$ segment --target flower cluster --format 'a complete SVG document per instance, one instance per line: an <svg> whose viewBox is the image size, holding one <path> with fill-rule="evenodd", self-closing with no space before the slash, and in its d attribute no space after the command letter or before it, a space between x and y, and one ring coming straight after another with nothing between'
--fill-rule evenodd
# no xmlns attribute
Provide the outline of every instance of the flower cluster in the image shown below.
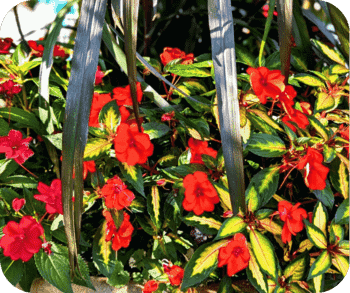
<svg viewBox="0 0 350 293"><path fill-rule="evenodd" d="M186 54L186 53L177 48L175 48L165 47L162 54L160 54L160 58L162 63L164 66L168 64L171 61L175 59L181 59L181 64L192 64L194 60L194 54L190 53L191 54Z"/></svg>
<svg viewBox="0 0 350 293"><path fill-rule="evenodd" d="M13 40L12 38L0 38L0 54L9 54L9 50L11 47Z"/></svg>
<svg viewBox="0 0 350 293"><path fill-rule="evenodd" d="M48 214L54 214L58 213L63 215L62 196L62 184L60 179L54 179L49 187L48 185L47 185L41 182L40 181L37 188L40 193L35 195L34 194L34 198L45 203L46 203L46 210Z"/></svg>
<svg viewBox="0 0 350 293"><path fill-rule="evenodd" d="M0 78L0 94L6 96L4 97L13 98L14 95L20 93L22 90L22 86L16 83L11 79L4 81L6 82L1 83L2 81Z"/></svg>
<svg viewBox="0 0 350 293"><path fill-rule="evenodd" d="M202 159L202 155L208 155L214 158L216 158L217 154L217 151L212 148L208 147L208 142L195 139L191 137L188 141L188 145L190 149L191 153L191 158L190 163L193 163L205 165Z"/></svg>
<svg viewBox="0 0 350 293"><path fill-rule="evenodd" d="M39 44L35 41L31 40L27 42L29 46L32 50L32 54L37 57L42 57L43 55L44 50L44 46L40 44ZM53 55L55 57L59 57L65 59L70 55L68 54L67 54L62 46L56 45L54 46Z"/></svg>

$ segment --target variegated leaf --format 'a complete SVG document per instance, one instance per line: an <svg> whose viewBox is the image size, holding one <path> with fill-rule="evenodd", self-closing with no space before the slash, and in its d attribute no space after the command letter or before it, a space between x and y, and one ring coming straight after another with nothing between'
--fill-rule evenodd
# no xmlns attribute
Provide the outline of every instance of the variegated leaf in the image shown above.
<svg viewBox="0 0 350 293"><path fill-rule="evenodd" d="M349 224L349 198L348 198L344 200L338 208L336 213L335 216L335 223L338 224Z"/></svg>
<svg viewBox="0 0 350 293"><path fill-rule="evenodd" d="M276 281L278 277L276 260L273 246L266 236L256 231L251 230L249 234L250 238L250 242L252 246L252 249L259 265L264 272L270 276Z"/></svg>
<svg viewBox="0 0 350 293"><path fill-rule="evenodd" d="M159 191L157 186L152 186L151 190L151 194L147 197L147 209L152 221L159 230L161 228L160 211L161 206L160 205L160 200Z"/></svg>
<svg viewBox="0 0 350 293"><path fill-rule="evenodd" d="M320 201L319 200L315 207L313 213L313 224L321 230L325 236L327 235L326 230L326 229L328 218L327 210L326 209Z"/></svg>
<svg viewBox="0 0 350 293"><path fill-rule="evenodd" d="M349 258L336 254L332 259L332 264L340 271L344 278L347 273L349 268Z"/></svg>
<svg viewBox="0 0 350 293"><path fill-rule="evenodd" d="M263 157L277 157L281 156L287 152L286 147L283 141L277 136L262 133L258 133L256 134L252 134L249 140L249 142L247 148L248 150L256 155Z"/></svg>
<svg viewBox="0 0 350 293"><path fill-rule="evenodd" d="M313 278L313 280L315 291L317 293L319 293L323 292L324 275L323 274L318 276L317 276Z"/></svg>
<svg viewBox="0 0 350 293"><path fill-rule="evenodd" d="M314 225L310 223L306 220L304 218L304 221L303 221L305 225L307 234L310 241L316 246L321 249L326 249L327 247L327 241L326 237L320 229Z"/></svg>
<svg viewBox="0 0 350 293"><path fill-rule="evenodd" d="M264 292L267 293L269 292L268 288L266 275L262 272L258 264L250 245L249 246L250 258L248 266L246 270L249 282L260 292Z"/></svg>
<svg viewBox="0 0 350 293"><path fill-rule="evenodd" d="M288 264L283 273L283 274L285 278L290 278L290 280L303 280L304 275L306 271L306 269L309 265L310 259L309 261L308 253L304 253L295 259L290 263Z"/></svg>
<svg viewBox="0 0 350 293"><path fill-rule="evenodd" d="M260 223L264 228L266 230L275 235L281 235L282 233L282 227L280 225L268 218L265 218L259 221Z"/></svg>
<svg viewBox="0 0 350 293"><path fill-rule="evenodd" d="M310 269L309 274L307 280L309 280L315 277L325 273L331 266L332 264L331 257L328 251L327 250L323 250L312 265Z"/></svg>
<svg viewBox="0 0 350 293"><path fill-rule="evenodd" d="M243 231L247 226L243 219L237 216L236 216L225 220L220 229L215 239L216 240L217 240L231 236L235 234Z"/></svg>
<svg viewBox="0 0 350 293"><path fill-rule="evenodd" d="M95 160L108 151L112 147L112 143L105 139L97 138L93 138L95 139L89 139L86 145L84 153L84 160L86 161Z"/></svg>
<svg viewBox="0 0 350 293"><path fill-rule="evenodd" d="M231 241L227 240L220 240L220 241L201 246L196 251L186 266L185 269L183 281L181 288L181 291L186 291L186 289L190 287L194 287L199 284L209 276L211 272L215 270L217 266L219 252L220 248L224 247Z"/></svg>
<svg viewBox="0 0 350 293"><path fill-rule="evenodd" d="M330 169L334 171L329 174L331 182L333 186L338 192L342 194L345 199L349 198L349 171L346 166L344 162L342 162L339 158L335 158L331 163L330 165Z"/></svg>
<svg viewBox="0 0 350 293"><path fill-rule="evenodd" d="M197 217L194 213L190 213L184 217L183 220L187 225L196 227L202 232L206 234L213 235L215 235L218 231L222 225L222 223L209 215L210 214L206 215L203 214Z"/></svg>
<svg viewBox="0 0 350 293"><path fill-rule="evenodd" d="M104 124L108 133L112 134L116 132L117 127L120 123L121 119L121 117L119 109L115 100L113 100L105 105L102 109L99 114L99 122Z"/></svg>
<svg viewBox="0 0 350 293"><path fill-rule="evenodd" d="M144 191L144 182L143 180L141 167L139 165L133 166L128 165L127 163L123 163L119 162L119 166L121 171L123 175L126 179L135 189L137 191L146 198Z"/></svg>
<svg viewBox="0 0 350 293"><path fill-rule="evenodd" d="M228 210L232 211L232 208L230 200L230 196L227 188L220 184L215 182L212 182L217 192L220 199L221 206L223 207L224 211L228 211Z"/></svg>

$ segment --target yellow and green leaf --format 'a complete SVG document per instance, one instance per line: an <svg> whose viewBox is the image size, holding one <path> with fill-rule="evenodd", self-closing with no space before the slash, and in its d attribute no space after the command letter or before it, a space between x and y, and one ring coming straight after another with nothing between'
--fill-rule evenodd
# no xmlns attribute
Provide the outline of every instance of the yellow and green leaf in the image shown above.
<svg viewBox="0 0 350 293"><path fill-rule="evenodd" d="M327 210L326 209L320 201L319 200L314 209L313 216L313 224L321 230L325 236L327 235L326 231L328 218Z"/></svg>
<svg viewBox="0 0 350 293"><path fill-rule="evenodd" d="M319 113L320 112L329 110L335 107L335 103L336 105L334 97L328 93L322 92L321 92L316 95L317 97L315 104L315 113Z"/></svg>
<svg viewBox="0 0 350 293"><path fill-rule="evenodd" d="M243 219L237 216L236 216L225 220L220 229L215 239L216 240L217 240L231 236L235 234L243 231L247 226Z"/></svg>
<svg viewBox="0 0 350 293"><path fill-rule="evenodd" d="M338 250L343 254L349 257L349 241L347 240L343 240L339 242L338 246Z"/></svg>
<svg viewBox="0 0 350 293"><path fill-rule="evenodd" d="M324 249L314 262L311 267L309 273L307 280L309 280L315 277L325 273L331 266L332 264L331 257L328 251Z"/></svg>
<svg viewBox="0 0 350 293"><path fill-rule="evenodd" d="M318 276L317 275L314 279L313 277L314 288L316 293L320 293L323 292L324 275L323 274Z"/></svg>
<svg viewBox="0 0 350 293"><path fill-rule="evenodd" d="M151 194L147 197L147 209L151 219L157 228L159 229L161 228L160 209L160 198L159 191L157 186L152 186L151 190Z"/></svg>
<svg viewBox="0 0 350 293"><path fill-rule="evenodd" d="M349 268L349 258L336 254L332 259L332 264L340 271L344 278L347 273Z"/></svg>
<svg viewBox="0 0 350 293"><path fill-rule="evenodd" d="M348 224L349 222L349 198L348 198L344 200L338 208L336 213L335 216L335 223L338 224Z"/></svg>
<svg viewBox="0 0 350 293"><path fill-rule="evenodd" d="M267 293L269 292L268 288L266 275L262 272L258 264L250 245L249 246L250 258L248 266L246 270L249 282L260 292L264 292Z"/></svg>
<svg viewBox="0 0 350 293"><path fill-rule="evenodd" d="M249 234L253 252L261 269L275 280L277 280L278 277L276 260L274 252L274 248L268 238L262 234L252 229Z"/></svg>
<svg viewBox="0 0 350 293"><path fill-rule="evenodd" d="M223 207L224 211L228 211L228 210L232 211L232 207L230 199L230 195L228 189L224 186L221 184L214 182L212 182L217 192L220 199L221 206Z"/></svg>
<svg viewBox="0 0 350 293"><path fill-rule="evenodd" d="M332 161L330 165L330 169L332 170L329 175L331 182L333 186L345 199L349 198L349 171L346 166L344 162L341 161L339 157L337 157Z"/></svg>
<svg viewBox="0 0 350 293"><path fill-rule="evenodd" d="M326 129L321 123L319 120L312 116L308 116L308 121L309 119L310 124L317 132L324 140L325 141L327 141L329 139L329 135L327 130Z"/></svg>
<svg viewBox="0 0 350 293"><path fill-rule="evenodd" d="M267 115L267 113L261 110L257 109L249 109L249 112L254 114L259 117L263 120L269 125L275 129L280 131L283 132L283 130L271 117Z"/></svg>
<svg viewBox="0 0 350 293"><path fill-rule="evenodd" d="M252 212L256 211L259 207L259 195L257 191L257 189L254 183L255 182L251 182L248 187L245 193L245 198L248 211Z"/></svg>
<svg viewBox="0 0 350 293"><path fill-rule="evenodd" d="M116 102L117 101L113 100L105 105L102 109L99 114L99 122L104 124L108 133L112 134L116 132L116 127L120 124L121 118L120 112Z"/></svg>
<svg viewBox="0 0 350 293"><path fill-rule="evenodd" d="M207 234L211 235L215 235L218 231L222 225L222 223L218 220L208 214L207 215L203 214L200 216L198 216L192 213L190 213L184 217L183 220L187 225L196 227L204 233Z"/></svg>
<svg viewBox="0 0 350 293"><path fill-rule="evenodd" d="M346 66L346 61L345 61L343 56L333 49L332 49L320 41L313 39L311 39L312 44L325 55L332 60L339 64L343 66Z"/></svg>
<svg viewBox="0 0 350 293"><path fill-rule="evenodd" d="M135 189L137 191L146 198L144 191L144 182L143 180L141 167L139 165L133 166L128 165L127 163L123 163L119 162L119 166L122 173L127 182L131 184Z"/></svg>
<svg viewBox="0 0 350 293"><path fill-rule="evenodd" d="M325 87L324 83L318 78L312 75L304 73L299 73L301 74L296 74L293 79L294 79L309 86L318 87Z"/></svg>
<svg viewBox="0 0 350 293"><path fill-rule="evenodd" d="M281 235L282 233L282 227L280 225L273 221L269 218L265 218L265 219L260 220L260 224L262 225L264 229L275 235Z"/></svg>
<svg viewBox="0 0 350 293"><path fill-rule="evenodd" d="M306 269L309 265L310 259L309 261L308 253L304 253L295 259L290 263L288 264L283 273L284 277L286 278L290 278L290 280L303 280Z"/></svg>
<svg viewBox="0 0 350 293"><path fill-rule="evenodd" d="M112 146L112 142L111 144L107 139L95 138L93 139L89 139L86 145L84 153L84 160L86 161L95 160L108 151L109 151Z"/></svg>
<svg viewBox="0 0 350 293"><path fill-rule="evenodd" d="M262 133L254 133L256 134L252 134L249 140L249 144L247 147L248 150L256 155L263 157L277 157L281 156L287 152L286 147L284 143L278 136Z"/></svg>
<svg viewBox="0 0 350 293"><path fill-rule="evenodd" d="M181 288L181 291L185 291L187 288L194 287L202 282L216 269L218 261L218 256L220 248L224 247L231 241L227 240L220 240L220 241L203 245L198 249L196 251L186 266L185 269L183 281Z"/></svg>
<svg viewBox="0 0 350 293"><path fill-rule="evenodd" d="M326 237L322 231L316 226L312 224L306 220L303 221L305 225L308 238L315 246L321 249L326 249L327 247L327 241Z"/></svg>

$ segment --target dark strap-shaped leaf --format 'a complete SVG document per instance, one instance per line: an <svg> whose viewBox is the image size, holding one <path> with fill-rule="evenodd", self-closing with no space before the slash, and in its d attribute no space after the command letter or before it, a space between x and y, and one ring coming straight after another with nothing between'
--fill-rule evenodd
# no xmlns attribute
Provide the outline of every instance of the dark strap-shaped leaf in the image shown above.
<svg viewBox="0 0 350 293"><path fill-rule="evenodd" d="M290 66L291 46L292 27L293 11L293 0L277 0L278 24L278 30L280 50L281 65L281 69L282 73L285 77L285 83L288 84L288 79Z"/></svg>
<svg viewBox="0 0 350 293"><path fill-rule="evenodd" d="M71 269L72 276L75 268L79 269L78 262L78 252L80 232L83 189L82 168L84 151L87 140L88 130L88 122L94 86L95 77L102 34L102 30L106 8L106 0L83 0L81 8L81 15L77 31L77 35L72 62L72 69L67 94L67 102L63 135L62 190L65 230L67 236L69 253L69 258ZM72 201L73 193L75 197L74 208ZM73 179L73 166L75 171L75 179Z"/></svg>
<svg viewBox="0 0 350 293"><path fill-rule="evenodd" d="M227 0L208 0L208 6L209 24L212 48L212 54L215 73L215 78L217 91L220 128L225 164L227 172L231 202L234 214L238 213L240 208L244 213L246 209L245 202L245 191L243 165L243 158L242 145L240 131L240 118L237 89L237 79L233 22L231 8L231 2Z"/></svg>
<svg viewBox="0 0 350 293"><path fill-rule="evenodd" d="M127 63L128 75L128 79L130 86L133 108L134 113L138 127L139 132L142 132L141 128L141 124L139 118L139 108L137 98L137 92L136 85L137 79L136 56L137 38L138 16L139 4L139 0L124 0L124 6L125 10L124 17L124 26L125 46L125 50Z"/></svg>

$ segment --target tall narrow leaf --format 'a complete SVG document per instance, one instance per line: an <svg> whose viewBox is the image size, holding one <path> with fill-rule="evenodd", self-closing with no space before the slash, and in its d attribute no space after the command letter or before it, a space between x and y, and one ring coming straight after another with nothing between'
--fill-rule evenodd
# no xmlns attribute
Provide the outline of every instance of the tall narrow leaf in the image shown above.
<svg viewBox="0 0 350 293"><path fill-rule="evenodd" d="M293 11L293 0L277 0L278 24L278 30L280 50L281 68L282 73L285 77L285 83L287 83L288 79L290 66L291 46L292 27Z"/></svg>
<svg viewBox="0 0 350 293"><path fill-rule="evenodd" d="M220 128L225 163L229 185L229 190L234 214L238 214L239 210L245 211L245 194L242 145L240 131L240 117L237 90L237 79L234 36L233 23L231 8L231 1L227 0L208 0L208 6L209 24L212 48L212 55L215 73L215 78L217 91Z"/></svg>
<svg viewBox="0 0 350 293"><path fill-rule="evenodd" d="M81 15L78 27L73 59L72 60L72 69L67 94L67 104L65 112L65 120L63 134L62 190L65 230L67 237L71 270L73 276L75 268L79 269L78 262L78 248L80 234L83 188L82 168L84 151L87 139L88 131L88 122L93 92L96 71L102 34L102 30L106 8L106 0L83 0L81 8ZM74 194L75 200L73 207L72 198ZM73 167L75 173L75 177L73 180Z"/></svg>
<svg viewBox="0 0 350 293"><path fill-rule="evenodd" d="M125 10L124 17L124 25L125 45L125 49L127 61L128 77L133 105L133 108L139 132L141 132L141 124L139 120L139 110L137 98L137 92L136 85L137 79L136 56L137 36L138 18L139 0L124 0L124 6Z"/></svg>

